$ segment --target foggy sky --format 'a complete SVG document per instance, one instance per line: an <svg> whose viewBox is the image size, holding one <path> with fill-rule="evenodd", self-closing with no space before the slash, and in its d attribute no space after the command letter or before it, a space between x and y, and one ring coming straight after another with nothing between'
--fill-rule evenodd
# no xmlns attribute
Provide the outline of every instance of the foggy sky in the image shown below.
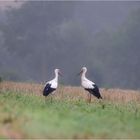
<svg viewBox="0 0 140 140"><path fill-rule="evenodd" d="M82 1L75 1L75 21L77 21L79 22L90 31L92 30L95 33L99 31L99 30L106 29L106 30L109 29L114 30L124 22L127 18L129 14L139 8L140 8L140 1L88 1L84 0ZM15 0L7 0L5 1L0 1L0 9L4 9L3 10L9 6L14 7L20 7L23 2L24 4L25 0L18 0L16 3Z"/></svg>

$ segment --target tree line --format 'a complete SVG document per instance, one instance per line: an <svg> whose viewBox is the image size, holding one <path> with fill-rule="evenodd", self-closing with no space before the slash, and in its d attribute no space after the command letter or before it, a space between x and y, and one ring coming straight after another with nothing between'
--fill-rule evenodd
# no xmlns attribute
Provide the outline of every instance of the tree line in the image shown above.
<svg viewBox="0 0 140 140"><path fill-rule="evenodd" d="M6 80L23 81L32 81L43 82L53 76L53 69L57 67L61 69L64 73L64 77L61 81L62 84L78 85L79 81L79 77L76 76L82 66L86 66L88 69L88 76L100 86L108 88L112 87L139 89L140 85L139 81L140 79L140 38L139 40L140 32L140 9L137 10L130 14L126 21L114 31L102 30L94 34L81 25L80 22L74 21L75 2L71 1L39 1L35 2L31 1L27 1L19 8L10 8L5 11L5 16L4 21L0 23L0 74L2 78Z"/></svg>

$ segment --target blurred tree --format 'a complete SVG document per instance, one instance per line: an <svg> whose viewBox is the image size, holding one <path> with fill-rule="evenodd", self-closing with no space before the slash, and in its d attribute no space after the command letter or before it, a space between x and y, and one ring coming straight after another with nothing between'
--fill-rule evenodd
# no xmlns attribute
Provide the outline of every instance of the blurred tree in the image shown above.
<svg viewBox="0 0 140 140"><path fill-rule="evenodd" d="M62 23L65 22L71 18L73 14L74 9L73 2L68 1L70 2L61 1L63 2L51 1L38 1L34 2L32 1L28 1L30 2L26 2L20 7L22 8L16 9L12 8L7 11L7 23L3 28L4 35L5 41L5 45L8 51L16 55L20 59L22 63L27 62L29 67L32 67L32 73L36 75L33 76L37 78L39 77L34 73L42 73L42 78L46 77L47 65L51 60L52 59L51 55L55 53L55 48L52 46L50 46L48 35L51 30L57 26ZM55 38L51 38L51 41L52 39L55 43ZM27 60L27 58L31 59L32 60ZM55 44L55 47L57 47L57 44ZM56 49L59 50L59 48Z"/></svg>
<svg viewBox="0 0 140 140"><path fill-rule="evenodd" d="M115 32L104 32L98 33L94 43L94 55L98 62L99 68L99 69L103 71L101 73L103 77L102 78L102 85L109 87L113 87L132 88L139 88L140 86L139 82L138 82L140 78L140 46L140 38L139 40L140 32L140 9L136 10L138 11L133 12L122 26L120 26L120 29Z"/></svg>
<svg viewBox="0 0 140 140"><path fill-rule="evenodd" d="M66 74L63 78L66 84L70 84L74 85L79 83L78 78L75 76L82 66L87 66L89 71L88 75L100 86L107 87L136 88L140 87L139 81L140 61L140 38L139 40L140 32L140 8L129 16L128 20L115 31L104 29L92 34L87 28L73 18L74 15L75 3L71 1L41 1L35 2L31 1L27 1L18 9L11 8L7 10L6 15L5 22L0 25L0 65L1 67L0 72L8 70L7 75L11 75L10 79L16 79L20 78L28 80L36 80L40 81L44 80L53 74L52 71L55 67L62 69Z"/></svg>

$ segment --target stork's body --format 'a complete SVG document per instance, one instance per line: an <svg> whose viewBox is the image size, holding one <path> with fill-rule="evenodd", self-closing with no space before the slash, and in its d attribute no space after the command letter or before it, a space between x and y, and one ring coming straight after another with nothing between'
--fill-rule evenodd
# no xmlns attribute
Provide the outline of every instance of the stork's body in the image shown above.
<svg viewBox="0 0 140 140"><path fill-rule="evenodd" d="M55 91L57 89L58 85L58 76L60 73L59 69L56 69L54 70L55 74L55 78L53 80L46 82L43 92L44 97L45 96L48 96L50 94L54 92L52 91Z"/></svg>
<svg viewBox="0 0 140 140"><path fill-rule="evenodd" d="M85 73L86 75L87 69L86 67L83 67L80 73L81 73L81 84L84 89L89 92L88 99L89 102L91 102L91 94L98 98L98 99L102 99L102 97L99 90L98 86L93 82L86 78Z"/></svg>

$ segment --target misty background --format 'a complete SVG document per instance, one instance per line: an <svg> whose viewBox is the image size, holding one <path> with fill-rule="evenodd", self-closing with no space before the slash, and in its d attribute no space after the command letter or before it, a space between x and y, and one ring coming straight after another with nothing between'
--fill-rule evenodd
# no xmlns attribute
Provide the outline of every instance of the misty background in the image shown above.
<svg viewBox="0 0 140 140"><path fill-rule="evenodd" d="M21 3L16 1L7 6L0 2L0 76L4 80L35 82L44 82L54 77L54 68L60 68L64 76L60 78L60 84L71 85L80 85L80 78L76 75L80 70L82 66L86 66L88 69L87 77L97 83L100 87L111 88L119 88L140 89L140 2L138 1L95 1L26 1Z"/></svg>

